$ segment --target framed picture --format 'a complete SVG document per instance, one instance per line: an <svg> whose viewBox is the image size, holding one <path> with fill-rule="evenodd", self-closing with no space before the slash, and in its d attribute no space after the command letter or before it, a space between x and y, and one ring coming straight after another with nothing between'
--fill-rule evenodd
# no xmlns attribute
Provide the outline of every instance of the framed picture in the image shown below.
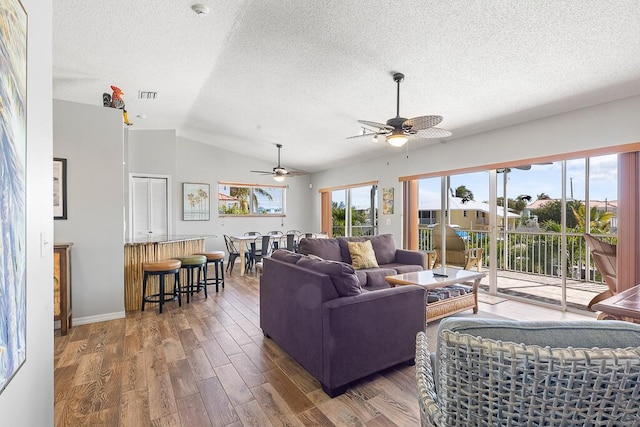
<svg viewBox="0 0 640 427"><path fill-rule="evenodd" d="M206 221L210 220L210 188L209 184L193 183L183 183L183 221Z"/></svg>
<svg viewBox="0 0 640 427"><path fill-rule="evenodd" d="M394 187L388 188L383 188L383 214L388 215L392 215L394 212Z"/></svg>
<svg viewBox="0 0 640 427"><path fill-rule="evenodd" d="M66 175L67 159L58 158L54 158L53 169L53 197L54 219L67 219L67 208Z"/></svg>
<svg viewBox="0 0 640 427"><path fill-rule="evenodd" d="M4 259L0 264L0 353L0 393L4 390L26 360L26 266L27 258L25 249L26 241L26 162L27 66L27 14L18 0L0 0L0 63L2 67L0 82L0 150L3 160L0 164L0 209L3 216L0 226L0 245Z"/></svg>

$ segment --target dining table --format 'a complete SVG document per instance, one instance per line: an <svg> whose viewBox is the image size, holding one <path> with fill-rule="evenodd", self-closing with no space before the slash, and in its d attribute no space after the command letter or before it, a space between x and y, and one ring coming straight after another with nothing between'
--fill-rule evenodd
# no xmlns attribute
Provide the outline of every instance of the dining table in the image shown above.
<svg viewBox="0 0 640 427"><path fill-rule="evenodd" d="M245 235L229 236L230 239L238 243L239 257L241 261L241 266L240 275L245 276L246 262L245 254L247 250L247 244L253 242L262 235L255 234L257 235ZM325 233L302 233L301 237L312 238L326 238L329 236ZM275 234L269 235L272 243L276 241L280 242L287 238L287 234Z"/></svg>
<svg viewBox="0 0 640 427"><path fill-rule="evenodd" d="M260 238L264 235L242 235L240 236L229 236L230 239L238 243L239 257L241 261L241 266L240 275L244 277L246 266L246 261L245 254L247 249L246 247L248 243L254 242L258 238ZM286 236L282 235L270 235L270 240L272 241L279 240Z"/></svg>

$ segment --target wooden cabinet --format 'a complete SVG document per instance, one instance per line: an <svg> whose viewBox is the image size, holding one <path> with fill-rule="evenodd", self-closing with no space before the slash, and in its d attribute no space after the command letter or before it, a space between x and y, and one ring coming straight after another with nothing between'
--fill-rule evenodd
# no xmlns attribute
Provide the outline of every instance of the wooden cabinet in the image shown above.
<svg viewBox="0 0 640 427"><path fill-rule="evenodd" d="M61 335L66 335L68 330L72 326L71 321L72 312L71 295L71 249L72 243L56 243L54 246L54 319L60 321Z"/></svg>

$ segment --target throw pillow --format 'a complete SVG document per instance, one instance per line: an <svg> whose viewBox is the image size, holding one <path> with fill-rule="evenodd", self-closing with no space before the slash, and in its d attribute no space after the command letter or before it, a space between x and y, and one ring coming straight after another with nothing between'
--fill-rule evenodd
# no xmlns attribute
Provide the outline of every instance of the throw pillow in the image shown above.
<svg viewBox="0 0 640 427"><path fill-rule="evenodd" d="M304 256L295 264L297 265L329 276L338 295L342 297L357 295L361 293L360 283L356 275L352 266L338 261L330 261Z"/></svg>
<svg viewBox="0 0 640 427"><path fill-rule="evenodd" d="M312 254L320 257L326 260L342 261L340 249L337 239L325 238L302 238L299 244L299 253L306 255Z"/></svg>
<svg viewBox="0 0 640 427"><path fill-rule="evenodd" d="M377 261L379 265L390 264L395 262L396 254L396 249L394 240L393 235L389 234L383 234L379 235L373 236L369 238L373 246Z"/></svg>
<svg viewBox="0 0 640 427"><path fill-rule="evenodd" d="M295 264L303 255L284 249L275 250L271 256L273 259L277 259L288 263Z"/></svg>
<svg viewBox="0 0 640 427"><path fill-rule="evenodd" d="M348 242L348 246L354 270L355 269L379 268L371 241L365 241L363 242Z"/></svg>

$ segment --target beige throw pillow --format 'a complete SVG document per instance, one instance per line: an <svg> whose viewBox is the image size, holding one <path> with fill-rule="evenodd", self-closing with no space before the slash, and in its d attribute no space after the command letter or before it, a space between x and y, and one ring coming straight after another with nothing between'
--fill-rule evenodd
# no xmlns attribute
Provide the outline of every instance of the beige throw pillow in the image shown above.
<svg viewBox="0 0 640 427"><path fill-rule="evenodd" d="M347 242L349 251L352 261L353 268L356 269L379 268L371 241L367 240L362 242Z"/></svg>

